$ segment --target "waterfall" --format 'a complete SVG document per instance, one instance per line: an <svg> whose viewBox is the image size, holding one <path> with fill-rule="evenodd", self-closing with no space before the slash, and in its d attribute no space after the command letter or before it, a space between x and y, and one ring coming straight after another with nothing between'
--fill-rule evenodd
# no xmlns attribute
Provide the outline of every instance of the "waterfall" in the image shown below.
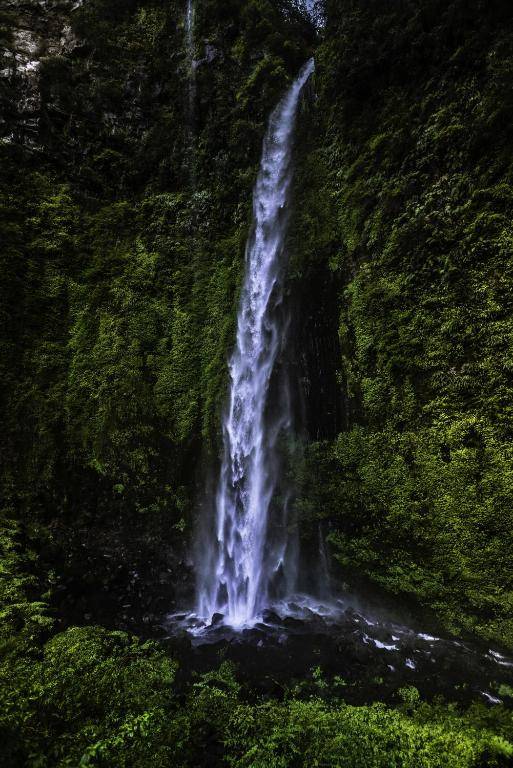
<svg viewBox="0 0 513 768"><path fill-rule="evenodd" d="M251 621L266 604L274 580L287 581L287 572L293 572L293 563L287 562L293 550L287 533L286 502L281 505L277 529L282 532L271 539L269 514L276 488L276 447L279 437L291 422L285 397L283 408L270 401L271 380L280 351L286 338L286 325L279 311L283 289L284 245L287 223L287 212L292 176L292 153L295 123L301 91L315 68L312 59L305 65L285 96L272 113L263 146L260 169L253 194L253 225L246 249L246 272L238 314L236 345L229 363L230 386L228 407L223 421L223 455L216 497L216 519L215 532L203 553L198 581L197 614L209 620L216 613L222 614L226 622L236 627Z"/></svg>
<svg viewBox="0 0 513 768"><path fill-rule="evenodd" d="M315 26L319 29L323 27L325 23L324 0L293 0L297 7L308 15Z"/></svg>
<svg viewBox="0 0 513 768"><path fill-rule="evenodd" d="M196 75L195 48L195 17L194 0L187 0L185 15L185 47L186 47L188 103L187 109L188 111L187 119L188 141L191 160L192 174L191 172L193 187L195 184L195 175L194 168L195 164L194 155L195 149L194 145L195 133Z"/></svg>

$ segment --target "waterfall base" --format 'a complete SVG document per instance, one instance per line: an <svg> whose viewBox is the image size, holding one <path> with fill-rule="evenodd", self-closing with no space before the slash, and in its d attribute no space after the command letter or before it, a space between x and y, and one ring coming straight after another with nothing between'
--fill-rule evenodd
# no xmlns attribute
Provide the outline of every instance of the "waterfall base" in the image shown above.
<svg viewBox="0 0 513 768"><path fill-rule="evenodd" d="M288 599L272 603L253 622L234 628L218 613L208 624L193 614L179 613L167 616L164 626L169 638L188 658L182 663L186 670L206 671L218 665L221 658L236 663L244 683L273 695L293 684L306 684L316 676L312 671L319 667L327 680L340 680L344 699L362 703L373 696L393 700L399 688L414 684L427 699L440 695L451 701L472 701L478 698L489 704L508 703L499 693L502 684L509 685L513 671L513 660L498 651L481 646L475 642L442 636L405 625L379 612L363 608L349 597L325 602L305 595L294 595Z"/></svg>

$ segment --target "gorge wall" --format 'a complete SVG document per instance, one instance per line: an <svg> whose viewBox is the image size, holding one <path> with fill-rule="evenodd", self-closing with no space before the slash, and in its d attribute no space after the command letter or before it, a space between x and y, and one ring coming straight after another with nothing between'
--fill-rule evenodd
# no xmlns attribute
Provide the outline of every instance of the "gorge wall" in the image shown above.
<svg viewBox="0 0 513 768"><path fill-rule="evenodd" d="M298 473L304 489L298 504L311 537L318 517L331 529L331 550L349 582L365 575L397 596L398 605L411 598L434 609L453 630L468 629L511 645L512 639L511 511L512 507L510 349L513 328L511 266L512 163L511 8L506 2L334 2L328 3L326 36L317 52L316 98L299 144L303 153L297 177L297 211L291 236L291 291L303 295L301 350L311 349L313 328L324 329L325 352L310 353L310 444ZM334 411L334 387L323 392L320 383L339 381L341 421Z"/></svg>
<svg viewBox="0 0 513 768"><path fill-rule="evenodd" d="M1 768L215 768L261 766L348 768L509 768L513 759L512 619L513 607L512 345L513 341L513 10L508 0L307 0L323 13L325 27L310 21L297 0L4 0L0 10L0 759ZM344 584L340 615L346 629L320 638L321 614L306 621L266 615L268 635L219 642L217 619L203 659L178 621L176 635L163 637L162 617L177 606L192 606L194 584L191 542L198 518L213 502L220 461L221 431L254 187L266 124L273 109L312 54L316 70L299 103L283 309L291 324L276 369L289 375L295 433L278 445L282 486L290 490L290 520L299 521L299 589L319 595L319 603ZM411 604L415 621L398 629L383 608ZM367 613L352 598L364 589L379 594Z"/></svg>
<svg viewBox="0 0 513 768"><path fill-rule="evenodd" d="M4 550L23 544L31 596L47 594L59 622L93 622L118 627L152 625L175 598L190 588L189 544L206 474L217 459L221 410L226 391L226 360L235 335L235 316L254 179L267 116L314 47L318 71L300 110L294 213L288 240L290 263L287 298L293 308L295 341L289 354L300 383L297 400L304 417L304 444L291 467L304 547L317 546L319 522L329 534L340 577L365 576L397 595L433 608L450 629L469 629L512 646L511 507L511 161L511 12L506 1L328 2L320 41L306 18L285 1L197 2L195 12L195 153L191 155L185 2L38 2L8 3L0 18L4 60L2 73L1 214L3 289L1 384L4 401L2 484L7 530Z"/></svg>
<svg viewBox="0 0 513 768"><path fill-rule="evenodd" d="M251 194L268 114L306 59L315 35L307 19L285 2L198 2L194 13L195 153L190 147L190 44L186 32L186 2L84 2L11 2L1 16L5 68L2 73L2 242L2 391L5 403L2 452L4 515L14 522L21 547L38 551L39 593L49 591L60 620L134 627L155 624L177 594L191 586L188 551L205 472L217 450L221 408L226 392L226 358L234 337L237 296L251 211Z"/></svg>

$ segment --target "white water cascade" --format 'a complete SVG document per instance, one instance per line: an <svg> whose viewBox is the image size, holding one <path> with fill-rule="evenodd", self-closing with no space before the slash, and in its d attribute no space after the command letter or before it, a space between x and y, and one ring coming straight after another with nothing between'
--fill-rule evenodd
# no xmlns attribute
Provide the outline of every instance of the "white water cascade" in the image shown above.
<svg viewBox="0 0 513 768"><path fill-rule="evenodd" d="M236 345L229 363L230 382L229 402L223 425L224 450L216 497L216 521L215 532L201 557L197 599L197 615L209 621L215 614L222 614L226 623L237 628L251 622L266 605L273 580L290 566L286 561L291 549L286 530L286 501L281 504L281 540L269 541L269 513L276 487L274 467L276 442L289 421L288 407L284 406L279 414L269 415L269 396L271 379L286 332L277 310L282 300L282 284L287 212L292 176L292 154L295 124L301 92L314 70L314 60L304 66L296 80L272 114L263 146L260 169L254 191L253 204L254 223L246 251L246 273L238 315Z"/></svg>

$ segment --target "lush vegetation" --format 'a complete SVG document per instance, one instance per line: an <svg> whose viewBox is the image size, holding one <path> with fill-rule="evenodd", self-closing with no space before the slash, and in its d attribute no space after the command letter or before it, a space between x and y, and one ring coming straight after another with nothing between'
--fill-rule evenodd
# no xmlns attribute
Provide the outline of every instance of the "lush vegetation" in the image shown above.
<svg viewBox="0 0 513 768"><path fill-rule="evenodd" d="M311 447L300 474L305 488L301 510L307 519L321 515L331 521L334 553L348 574L362 572L394 594L406 594L436 610L450 628L471 630L513 646L512 510L513 506L511 341L513 332L512 232L512 90L511 5L505 2L331 2L327 37L317 54L317 90L320 98L303 146L308 147L298 184L300 215L295 216L295 264L300 283L325 270L340 296L331 322L338 327L340 357L336 370L344 392L344 419L337 438Z"/></svg>
<svg viewBox="0 0 513 768"><path fill-rule="evenodd" d="M186 54L183 3L91 0L66 15L56 31L49 25L44 35L58 39L63 24L71 25L67 55L43 56L38 73L40 108L28 118L19 96L35 84L18 74L1 93L7 105L6 139L1 145L0 211L2 274L1 384L5 403L2 442L2 515L20 522L24 535L44 557L43 577L54 570L54 597L79 607L80 619L93 611L100 591L108 598L117 592L117 611L123 603L138 603L147 583L150 602L160 577L168 605L174 585L187 576L183 559L192 529L193 497L200 455L216 444L219 408L225 391L225 359L233 336L234 308L250 214L250 197L266 116L305 57L305 41L313 34L302 15L266 0L243 3L200 2L196 10L195 112L189 110L190 67ZM16 50L16 30L39 25L38 2L5 13L1 19L7 50ZM152 604L139 612L154 615L158 609Z"/></svg>
<svg viewBox="0 0 513 768"><path fill-rule="evenodd" d="M419 704L416 688L399 691L402 702L395 711L378 704L366 707L347 706L343 701L326 700L326 692L301 699L291 697L279 702L246 703L233 670L228 664L203 676L178 697L174 684L175 666L155 643L137 641L125 634L91 627L70 629L46 642L40 658L5 658L0 667L0 725L3 765L42 768L49 766L118 766L145 768L149 766L280 768L290 766L346 766L350 768L387 768L391 765L425 768L464 768L507 765L513 754L513 746L502 734L512 727L511 716L493 720L482 707L461 716L450 710Z"/></svg>
<svg viewBox="0 0 513 768"><path fill-rule="evenodd" d="M513 11L505 0L329 0L322 39L289 0L196 0L194 71L185 52L184 3L173 0L89 0L45 5L29 0L0 11L0 41L10 61L25 29L48 36L36 70L14 71L2 79L0 163L0 385L3 402L0 489L0 763L7 768L69 766L285 768L291 766L454 768L508 765L513 757L511 713L476 705L467 710L420 701L416 689L398 690L395 705L350 706L337 689L315 674L311 685L285 690L280 700L255 699L228 665L184 684L172 653L146 638L159 616L191 582L186 557L198 494L215 460L226 369L250 210L250 197L266 116L293 75L316 47L315 93L302 106L294 213L290 235L290 300L299 309L295 341L305 387L306 446L292 454L305 552L324 522L340 575L363 575L392 593L432 608L451 630L468 630L513 648L513 396L511 346L513 339L513 137Z"/></svg>

